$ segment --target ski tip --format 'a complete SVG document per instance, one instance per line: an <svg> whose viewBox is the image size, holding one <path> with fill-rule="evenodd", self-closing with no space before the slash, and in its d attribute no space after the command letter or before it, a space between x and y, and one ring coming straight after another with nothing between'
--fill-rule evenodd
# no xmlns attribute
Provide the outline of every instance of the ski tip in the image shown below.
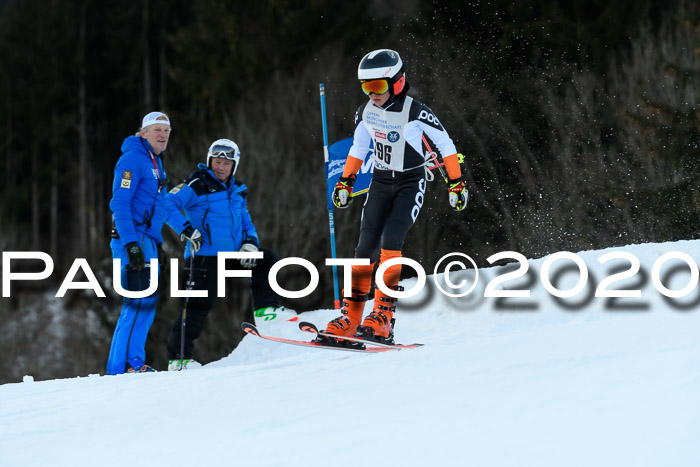
<svg viewBox="0 0 700 467"><path fill-rule="evenodd" d="M311 332L317 334L319 333L318 328L312 323L303 321L299 323L299 328L303 331L307 332Z"/></svg>
<svg viewBox="0 0 700 467"><path fill-rule="evenodd" d="M260 334L256 327L252 324L247 322L243 322L241 325L242 330L247 333L259 336Z"/></svg>

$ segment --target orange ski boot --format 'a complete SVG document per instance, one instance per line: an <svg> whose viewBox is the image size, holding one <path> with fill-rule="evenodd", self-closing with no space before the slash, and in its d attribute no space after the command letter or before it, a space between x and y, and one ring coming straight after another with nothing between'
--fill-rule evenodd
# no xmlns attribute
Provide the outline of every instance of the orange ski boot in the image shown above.
<svg viewBox="0 0 700 467"><path fill-rule="evenodd" d="M388 296L377 287L375 291L373 311L365 318L363 322L358 328L356 336L364 339L393 344L393 330L395 305L396 299ZM401 263L389 266L385 269L382 279L384 283L389 289L396 290L404 290L398 284L401 272ZM397 258L401 258L402 254L400 250L388 250L382 248L380 254L380 267L387 262Z"/></svg>
<svg viewBox="0 0 700 467"><path fill-rule="evenodd" d="M355 336L366 340L370 340L390 344L394 344L394 335L393 331L395 320L394 315L397 299L388 296L377 289L375 292L375 303L373 311L368 315L357 329ZM392 286L392 290L403 291L403 286Z"/></svg>
<svg viewBox="0 0 700 467"><path fill-rule="evenodd" d="M371 281L374 264L366 265L352 265L351 296L344 298L342 312L341 316L329 322L325 330L326 333L338 336L351 336L355 335L358 325L361 323L364 310L365 303L368 299L368 293L371 287ZM316 340L320 342L324 339L319 335ZM328 340L338 341L331 338L324 338Z"/></svg>
<svg viewBox="0 0 700 467"><path fill-rule="evenodd" d="M341 310L342 315L329 322L325 330L325 334L331 334L339 337L346 336L354 336L358 327L361 322L365 304L368 298L368 294L353 290L351 297L344 298L343 307Z"/></svg>

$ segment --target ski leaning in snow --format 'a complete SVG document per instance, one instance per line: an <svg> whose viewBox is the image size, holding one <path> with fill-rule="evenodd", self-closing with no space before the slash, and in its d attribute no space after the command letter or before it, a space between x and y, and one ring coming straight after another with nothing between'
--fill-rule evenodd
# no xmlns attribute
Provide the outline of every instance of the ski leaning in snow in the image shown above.
<svg viewBox="0 0 700 467"><path fill-rule="evenodd" d="M385 348L401 350L399 349L407 349L420 347L424 345L419 343L409 344L392 344L365 339L358 337L354 337L344 336L341 338L335 335L326 333L318 330L318 328L313 323L307 322L300 322L299 327L302 331L309 332L335 341L340 340L347 341L355 343L364 344L367 346L377 346Z"/></svg>
<svg viewBox="0 0 700 467"><path fill-rule="evenodd" d="M262 335L254 325L250 323L244 322L241 326L245 333L271 341L301 346L339 350L370 353L378 353L395 350L399 350L401 348L385 347L366 347L358 345L356 346L345 346L338 344L327 344L310 341L306 341L290 339L272 336Z"/></svg>

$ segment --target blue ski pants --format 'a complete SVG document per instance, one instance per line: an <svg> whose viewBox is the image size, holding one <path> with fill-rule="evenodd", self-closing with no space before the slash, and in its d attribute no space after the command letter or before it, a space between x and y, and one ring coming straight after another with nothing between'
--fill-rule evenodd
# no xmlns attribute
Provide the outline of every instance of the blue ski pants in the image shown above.
<svg viewBox="0 0 700 467"><path fill-rule="evenodd" d="M107 374L112 375L125 373L128 364L137 371L145 364L145 346L149 330L155 318L157 299L157 291L152 295L145 298L133 299L124 297L120 315L114 332L107 364ZM149 286L150 266L140 272L131 270L126 251L120 239L111 240L112 257L121 259L121 284L123 289L135 291L133 290L145 289ZM149 237L143 236L140 243L147 267L152 257L157 259L157 249L155 241Z"/></svg>

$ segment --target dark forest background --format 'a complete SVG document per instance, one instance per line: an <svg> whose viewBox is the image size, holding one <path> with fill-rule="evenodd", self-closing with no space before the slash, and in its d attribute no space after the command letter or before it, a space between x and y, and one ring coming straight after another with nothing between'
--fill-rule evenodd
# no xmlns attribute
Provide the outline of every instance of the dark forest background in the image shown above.
<svg viewBox="0 0 700 467"><path fill-rule="evenodd" d="M13 283L12 298L0 298L0 384L30 374L40 379L102 373L122 300L111 288L111 258L109 248L111 181L122 140L136 131L145 112L163 109L173 120L173 133L164 159L172 187L203 161L210 141L224 137L234 139L243 151L238 177L250 187L249 207L264 244L282 256L308 258L321 270L321 288L305 299L284 302L299 311L332 307L333 289L324 259L330 256L318 84L326 84L330 141L352 136L354 110L365 100L355 76L359 59L372 48L393 48L403 55L412 95L432 107L466 158L462 168L472 197L467 211L454 215L447 205L446 186L439 180L432 182L420 218L406 240L405 253L430 271L443 254L462 250L484 265L486 256L511 249L533 258L560 250L577 251L636 243L696 238L699 226L698 54L700 50L700 1L649 0L412 1L328 0L290 1L144 0L138 1L0 0L0 245L3 251L44 251L53 257L57 268L48 281ZM240 340L239 322L252 319L247 283L231 281L226 300L220 299L197 346L197 358L204 363L226 356ZM169 298L166 280L147 348L149 363L163 370L167 335L183 301ZM53 297L75 258L86 258L109 297L74 290L61 299ZM335 214L339 257L351 257L357 236L361 202ZM282 283L291 290L305 287L308 278L303 272L285 268ZM175 257L183 250L178 238L165 226L166 250ZM16 262L13 266L30 270L37 265Z"/></svg>

